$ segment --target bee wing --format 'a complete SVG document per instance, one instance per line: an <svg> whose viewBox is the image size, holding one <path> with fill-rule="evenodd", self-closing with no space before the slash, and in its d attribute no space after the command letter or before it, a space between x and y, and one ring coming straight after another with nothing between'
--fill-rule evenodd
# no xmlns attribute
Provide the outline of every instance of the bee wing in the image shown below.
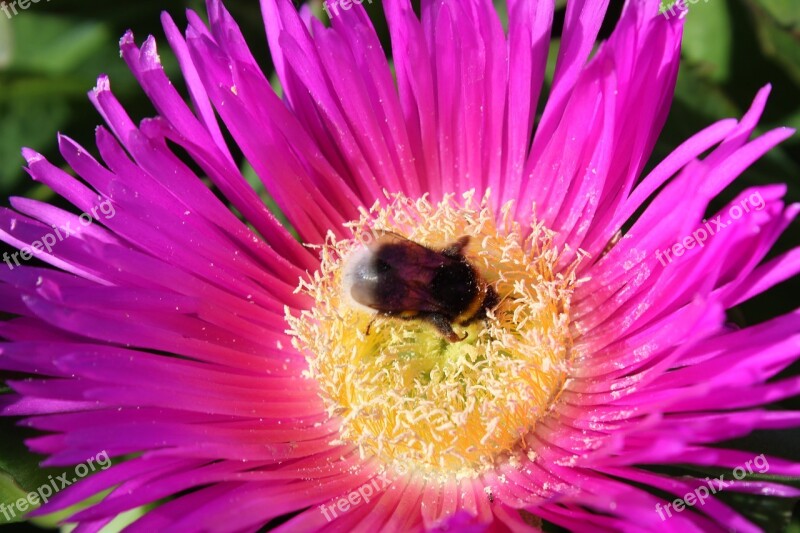
<svg viewBox="0 0 800 533"><path fill-rule="evenodd" d="M382 299L387 305L386 311L411 310L429 312L442 312L446 311L441 303L433 298L430 290L431 284L439 269L459 260L392 233L386 233L379 241L377 252L379 259L391 267L391 281L385 285Z"/></svg>

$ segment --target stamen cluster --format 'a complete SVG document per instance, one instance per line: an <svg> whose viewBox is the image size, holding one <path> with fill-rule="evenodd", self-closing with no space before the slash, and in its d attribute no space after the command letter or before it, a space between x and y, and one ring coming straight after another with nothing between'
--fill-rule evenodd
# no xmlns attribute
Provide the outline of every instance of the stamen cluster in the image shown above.
<svg viewBox="0 0 800 533"><path fill-rule="evenodd" d="M468 477L526 451L525 438L554 402L569 374L572 347L569 312L570 297L576 283L573 266L564 272L556 272L559 254L552 245L552 233L538 223L524 231L511 218L511 204L505 205L497 218L486 197L477 203L470 192L459 205L451 195L435 206L425 198L414 201L401 195L389 196L389 206L375 205L350 227L354 238L338 241L331 236L321 250L322 266L309 281L303 281L299 289L314 297L316 306L298 316L287 316L296 347L308 355L308 378L317 380L330 416L341 418L340 442L355 443L364 456L377 456L386 466L413 465L413 469L429 477ZM472 238L464 254L496 291L501 301L485 318L457 331L469 334L463 342L450 343L426 323L379 317L352 307L342 292L342 267L348 256L383 231L390 231L431 248L440 248L466 234Z"/></svg>

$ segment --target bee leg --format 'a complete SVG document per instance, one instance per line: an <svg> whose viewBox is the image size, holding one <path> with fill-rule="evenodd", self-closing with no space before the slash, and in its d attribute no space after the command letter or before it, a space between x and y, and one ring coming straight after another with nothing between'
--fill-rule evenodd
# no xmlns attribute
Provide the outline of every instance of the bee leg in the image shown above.
<svg viewBox="0 0 800 533"><path fill-rule="evenodd" d="M446 316L436 313L430 313L425 318L428 322L434 326L449 342L453 343L465 340L469 334L464 333L463 337L459 337L452 328L451 324Z"/></svg>
<svg viewBox="0 0 800 533"><path fill-rule="evenodd" d="M375 317L373 317L367 326L365 333L366 336L368 336L370 332L370 330L374 322L376 321L377 317L376 315Z"/></svg>

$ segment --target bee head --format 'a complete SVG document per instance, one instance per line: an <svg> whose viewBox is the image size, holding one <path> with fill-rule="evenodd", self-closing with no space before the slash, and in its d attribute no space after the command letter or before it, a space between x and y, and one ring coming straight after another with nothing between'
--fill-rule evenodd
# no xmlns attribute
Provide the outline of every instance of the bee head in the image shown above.
<svg viewBox="0 0 800 533"><path fill-rule="evenodd" d="M343 280L342 284L345 295L355 307L370 312L374 312L380 308L380 290L391 276L392 266L382 259L371 249L365 247L353 252L348 259L343 272Z"/></svg>

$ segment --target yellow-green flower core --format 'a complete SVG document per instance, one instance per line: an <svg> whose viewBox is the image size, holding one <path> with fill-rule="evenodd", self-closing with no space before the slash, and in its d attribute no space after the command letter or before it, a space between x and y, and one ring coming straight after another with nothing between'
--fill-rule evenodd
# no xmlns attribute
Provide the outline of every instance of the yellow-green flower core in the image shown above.
<svg viewBox="0 0 800 533"><path fill-rule="evenodd" d="M554 271L560 255L552 245L553 234L539 224L524 229L512 221L510 203L496 216L486 200L477 203L469 193L458 203L452 196L435 206L424 198L414 201L397 194L384 207L377 203L356 222L349 224L354 238L340 241L331 237L321 250L321 268L299 288L314 298L316 307L297 316L287 316L296 347L308 355L308 377L317 380L330 415L341 420L339 443L356 443L364 457L376 456L385 466L415 471L429 478L448 479L473 476L526 452L525 438L552 406L567 377L571 360L570 297L575 284L574 267L561 274ZM458 334L469 333L465 341L449 343L431 326L421 321L378 317L367 330L376 315L353 307L342 289L342 270L348 256L383 231L390 231L436 250L467 234L472 238L464 253L502 300L484 319L463 328L454 326Z"/></svg>

